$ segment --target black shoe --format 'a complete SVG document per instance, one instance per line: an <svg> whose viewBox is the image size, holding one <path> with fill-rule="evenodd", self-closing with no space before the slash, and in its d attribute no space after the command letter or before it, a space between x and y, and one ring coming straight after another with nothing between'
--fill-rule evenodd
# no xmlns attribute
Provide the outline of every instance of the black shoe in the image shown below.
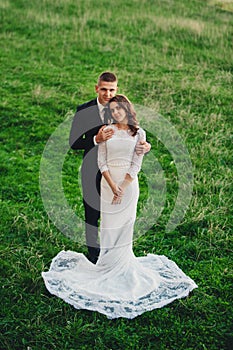
<svg viewBox="0 0 233 350"><path fill-rule="evenodd" d="M95 256L88 254L87 257L88 260L94 264L96 264L97 260L98 260L98 256Z"/></svg>
<svg viewBox="0 0 233 350"><path fill-rule="evenodd" d="M87 255L88 260L92 262L94 264L96 264L97 261L99 256L100 250L100 248L97 248L88 246L88 257Z"/></svg>

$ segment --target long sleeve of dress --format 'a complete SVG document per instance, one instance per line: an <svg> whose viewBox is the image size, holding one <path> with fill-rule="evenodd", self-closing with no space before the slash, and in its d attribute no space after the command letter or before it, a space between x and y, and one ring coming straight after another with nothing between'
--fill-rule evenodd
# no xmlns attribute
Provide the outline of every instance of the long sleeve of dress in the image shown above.
<svg viewBox="0 0 233 350"><path fill-rule="evenodd" d="M129 175L133 178L135 178L140 170L141 168L143 158L143 154L141 155L137 155L136 151L136 147L135 147L132 160L131 165L128 171ZM140 128L136 137L138 137L138 138L137 142L144 141L146 141L146 134L144 130Z"/></svg>
<svg viewBox="0 0 233 350"><path fill-rule="evenodd" d="M98 145L98 166L100 170L101 173L105 172L103 171L108 171L107 160L107 155L106 142L103 142Z"/></svg>

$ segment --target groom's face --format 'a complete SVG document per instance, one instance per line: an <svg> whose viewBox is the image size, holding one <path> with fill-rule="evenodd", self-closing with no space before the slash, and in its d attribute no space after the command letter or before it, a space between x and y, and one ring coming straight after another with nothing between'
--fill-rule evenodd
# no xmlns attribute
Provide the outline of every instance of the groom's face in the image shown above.
<svg viewBox="0 0 233 350"><path fill-rule="evenodd" d="M96 88L96 92L98 95L99 102L103 105L106 105L111 98L114 97L117 91L117 82L110 82L100 81L98 85L96 85L95 90Z"/></svg>

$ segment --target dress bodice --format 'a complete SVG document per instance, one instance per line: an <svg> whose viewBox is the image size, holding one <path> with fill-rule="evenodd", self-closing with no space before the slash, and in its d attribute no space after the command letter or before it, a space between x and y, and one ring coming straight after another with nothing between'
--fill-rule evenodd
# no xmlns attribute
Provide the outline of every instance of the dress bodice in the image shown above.
<svg viewBox="0 0 233 350"><path fill-rule="evenodd" d="M139 128L138 133L133 137L130 130L119 130L115 125L111 125L114 131L112 138L107 141L100 144L98 152L98 164L101 172L107 171L112 167L123 167L127 168L127 172L134 178L140 170L143 156L142 155L138 156L135 149L137 142L141 140L145 140L145 133L143 129Z"/></svg>

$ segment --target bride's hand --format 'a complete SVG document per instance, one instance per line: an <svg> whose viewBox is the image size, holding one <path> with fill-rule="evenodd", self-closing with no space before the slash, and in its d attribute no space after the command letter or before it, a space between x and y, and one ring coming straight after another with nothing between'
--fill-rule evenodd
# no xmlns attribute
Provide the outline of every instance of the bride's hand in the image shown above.
<svg viewBox="0 0 233 350"><path fill-rule="evenodd" d="M113 199L111 204L120 204L122 199L122 196L114 195Z"/></svg>
<svg viewBox="0 0 233 350"><path fill-rule="evenodd" d="M117 184L113 184L115 185L112 188L112 189L114 196L112 202L112 204L120 204L122 199L122 197L124 193L123 189L119 186Z"/></svg>
<svg viewBox="0 0 233 350"><path fill-rule="evenodd" d="M122 200L122 198L126 190L126 189L130 184L132 180L130 176L130 175L127 174L125 178L121 184L120 185L116 185L119 190L120 191L113 191L114 195L112 202L112 204L120 204Z"/></svg>
<svg viewBox="0 0 233 350"><path fill-rule="evenodd" d="M116 194L116 196L120 196L122 192L122 191L121 187L114 183L111 187L112 191L115 197Z"/></svg>

